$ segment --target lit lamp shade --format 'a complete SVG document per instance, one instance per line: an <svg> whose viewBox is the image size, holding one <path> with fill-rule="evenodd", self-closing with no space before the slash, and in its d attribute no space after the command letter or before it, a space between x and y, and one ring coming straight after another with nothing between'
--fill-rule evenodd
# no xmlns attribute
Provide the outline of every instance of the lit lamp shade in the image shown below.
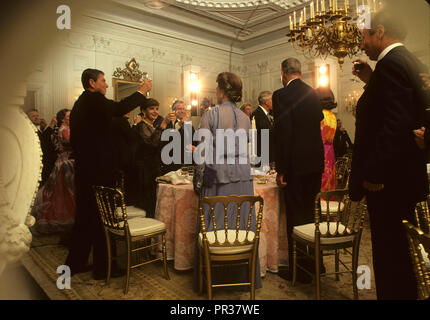
<svg viewBox="0 0 430 320"><path fill-rule="evenodd" d="M329 66L328 64L323 64L317 67L317 83L319 87L330 87L330 83Z"/></svg>

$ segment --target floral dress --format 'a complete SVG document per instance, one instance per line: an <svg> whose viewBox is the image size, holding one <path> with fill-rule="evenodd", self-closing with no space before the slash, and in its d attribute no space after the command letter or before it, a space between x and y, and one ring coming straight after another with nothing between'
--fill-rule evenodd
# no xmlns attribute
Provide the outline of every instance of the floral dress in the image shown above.
<svg viewBox="0 0 430 320"><path fill-rule="evenodd" d="M41 233L54 233L70 231L74 223L76 206L75 201L74 166L74 160L68 158L71 154L70 137L70 130L69 126L64 125L59 128L57 138L59 153L53 169L46 183L38 191L33 209L33 214L36 219L36 230Z"/></svg>
<svg viewBox="0 0 430 320"><path fill-rule="evenodd" d="M337 124L336 117L331 111L323 109L324 118L320 124L322 138L324 146L325 165L324 170L322 177L321 191L326 191L333 190L337 188L337 183L335 161L335 155L334 151L333 142L336 130Z"/></svg>

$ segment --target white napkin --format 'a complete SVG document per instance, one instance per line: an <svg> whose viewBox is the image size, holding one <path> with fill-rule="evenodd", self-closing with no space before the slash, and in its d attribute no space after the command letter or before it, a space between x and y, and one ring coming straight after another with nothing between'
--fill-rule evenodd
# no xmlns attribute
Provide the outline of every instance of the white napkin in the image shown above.
<svg viewBox="0 0 430 320"><path fill-rule="evenodd" d="M181 168L180 170L168 172L168 173L162 176L156 178L156 182L162 183L166 183L175 185L184 184L192 184L193 182L193 177L191 176L183 176L182 173Z"/></svg>
<svg viewBox="0 0 430 320"><path fill-rule="evenodd" d="M270 167L268 166L264 166L262 167L251 167L251 175L255 176L259 176L266 175L269 173Z"/></svg>

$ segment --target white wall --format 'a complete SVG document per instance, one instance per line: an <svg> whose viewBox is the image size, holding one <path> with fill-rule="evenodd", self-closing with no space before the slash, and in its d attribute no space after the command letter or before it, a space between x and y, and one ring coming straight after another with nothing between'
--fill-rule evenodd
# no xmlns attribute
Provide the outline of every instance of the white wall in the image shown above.
<svg viewBox="0 0 430 320"><path fill-rule="evenodd" d="M200 97L215 97L216 75L224 71L231 71L240 75L244 84L244 93L243 102L248 102L256 106L259 92L265 90L276 90L282 86L280 78L280 63L287 57L297 57L302 63L304 81L315 88L314 61L305 59L300 52L294 50L285 37L276 41L249 47L244 50L233 48L230 65L230 44L220 43L189 34L180 37L180 30L176 30L174 34L163 31L152 32L141 23L121 17L117 19L111 18L102 19L87 16L74 26L70 32L63 31L62 40L51 50L51 54L38 64L28 79L28 89L37 91L36 100L42 116L49 120L60 108L71 107L82 91L80 77L83 70L89 67L104 70L107 81L111 85L112 73L118 67L124 67L125 62L134 57L140 65L140 69L149 73L153 80L153 89L151 96L160 101L160 114L165 116L175 98L182 98L182 66L193 64L201 68L202 93ZM430 66L430 10L428 4L421 0L408 1L405 11L409 34L404 44L426 64ZM355 120L351 113L346 111L344 99L350 92L362 90L363 84L352 80L359 80L351 74L352 62L347 57L341 70L334 58L328 58L333 77L331 85L339 106L336 111L353 140L354 134ZM113 90L109 88L106 96L113 98ZM367 59L364 53L360 57Z"/></svg>
<svg viewBox="0 0 430 320"><path fill-rule="evenodd" d="M39 62L27 79L28 90L37 90L36 102L42 117L49 119L59 110L65 107L71 108L74 102L83 90L80 79L82 71L86 68L96 68L105 72L105 76L111 87L113 71L118 67L124 68L127 61L134 57L140 65L140 70L148 72L153 81L153 89L150 95L160 101L160 114L164 115L168 112L173 101L178 98L182 98L182 66L193 64L201 67L200 78L202 85L201 98L208 96L215 96L216 80L217 73L230 70L230 54L222 44L217 47L198 44L194 41L173 39L167 35L152 34L121 25L86 17L72 30L64 32L61 40L52 47L49 54L44 60ZM243 56L233 53L231 59L231 70L242 76ZM107 98L113 98L113 89L109 87L107 93Z"/></svg>

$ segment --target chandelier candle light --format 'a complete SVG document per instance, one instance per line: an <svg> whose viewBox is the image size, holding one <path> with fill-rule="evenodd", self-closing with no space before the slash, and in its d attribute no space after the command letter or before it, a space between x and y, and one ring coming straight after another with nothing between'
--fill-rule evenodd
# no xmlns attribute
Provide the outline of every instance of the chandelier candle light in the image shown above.
<svg viewBox="0 0 430 320"><path fill-rule="evenodd" d="M286 35L289 37L289 41L295 49L300 49L304 56L309 59L320 58L325 59L329 54L336 57L341 68L346 56L353 57L360 51L361 35L357 22L359 15L364 13L358 13L359 7L358 0L355 1L357 15L353 16L353 11L351 8L349 0L344 0L343 5L341 0L314 0L304 6L306 7L300 12L299 25L296 21L296 11L293 12L293 18L289 16L290 33ZM371 6L371 1L367 0L367 5L371 13L377 11L377 2L373 0L373 6ZM307 7L309 4L309 16L307 13ZM328 1L328 7L326 11L326 1ZM362 0L362 5L364 6L364 0Z"/></svg>

